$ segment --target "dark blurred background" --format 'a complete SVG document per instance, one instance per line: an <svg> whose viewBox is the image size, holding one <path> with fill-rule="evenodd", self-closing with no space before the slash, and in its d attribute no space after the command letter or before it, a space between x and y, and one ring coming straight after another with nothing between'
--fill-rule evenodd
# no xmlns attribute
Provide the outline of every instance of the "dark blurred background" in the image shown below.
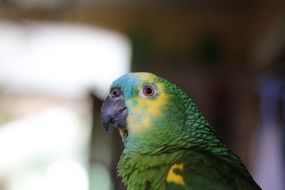
<svg viewBox="0 0 285 190"><path fill-rule="evenodd" d="M117 133L107 134L100 125L100 108L111 81L124 73L132 71L148 71L164 77L182 87L193 99L217 132L222 141L238 154L262 188L270 190L284 190L284 185L285 86L285 2L281 0L196 0L156 1L128 0L121 1L107 0L0 0L0 169L0 190L55 190L59 189L80 190L99 190L125 189L116 174L116 165L123 146Z"/></svg>

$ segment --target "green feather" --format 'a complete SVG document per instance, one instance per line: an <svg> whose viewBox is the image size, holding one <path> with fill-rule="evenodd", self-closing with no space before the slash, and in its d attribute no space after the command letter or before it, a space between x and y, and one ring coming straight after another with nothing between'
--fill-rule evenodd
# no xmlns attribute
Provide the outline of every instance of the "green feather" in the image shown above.
<svg viewBox="0 0 285 190"><path fill-rule="evenodd" d="M260 189L238 157L223 144L218 139L215 132L193 102L190 97L178 87L167 80L157 76L147 73L131 73L123 76L113 82L112 88L120 88L126 101L126 105L132 119L128 119L128 134L122 136L125 148L121 156L118 166L118 174L123 178L123 182L127 185L129 190L154 189L154 190L169 189L187 189L191 190L208 189L244 189L242 190ZM150 84L156 87L158 92L153 98L144 99L138 95L145 84ZM159 100L164 105L159 108L159 115L152 114L148 111L157 105ZM176 164L183 164L183 169L176 168L171 172L171 168ZM162 99L163 95L167 96L166 103ZM143 126L149 121L148 126ZM140 111L134 112L135 109Z"/></svg>

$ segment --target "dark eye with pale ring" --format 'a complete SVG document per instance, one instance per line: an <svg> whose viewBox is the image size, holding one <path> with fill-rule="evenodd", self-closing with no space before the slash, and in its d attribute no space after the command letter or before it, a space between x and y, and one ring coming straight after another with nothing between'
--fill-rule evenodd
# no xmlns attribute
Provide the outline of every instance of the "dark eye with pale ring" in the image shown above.
<svg viewBox="0 0 285 190"><path fill-rule="evenodd" d="M110 95L114 97L117 97L121 95L121 91L117 88L115 88L110 91Z"/></svg>
<svg viewBox="0 0 285 190"><path fill-rule="evenodd" d="M141 90L139 94L140 96L146 98L150 98L157 94L157 90L156 89L153 85L148 84L144 86Z"/></svg>
<svg viewBox="0 0 285 190"><path fill-rule="evenodd" d="M155 89L151 86L146 86L143 88L143 92L145 96L150 97L154 95L155 91Z"/></svg>

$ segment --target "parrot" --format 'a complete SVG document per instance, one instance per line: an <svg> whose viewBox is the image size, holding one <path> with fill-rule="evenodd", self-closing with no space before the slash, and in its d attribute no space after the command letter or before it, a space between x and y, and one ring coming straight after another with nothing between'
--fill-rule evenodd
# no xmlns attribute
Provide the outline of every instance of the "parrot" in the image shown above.
<svg viewBox="0 0 285 190"><path fill-rule="evenodd" d="M125 74L117 79L111 84L110 91L102 105L101 110L101 114L102 124L107 131L118 130L121 137L124 148L117 165L117 171L128 190L238 190L257 190L261 189L249 172L238 156L232 152L229 148L218 139L215 131L199 110L191 98L179 87L168 80L154 74L146 72L136 72Z"/></svg>

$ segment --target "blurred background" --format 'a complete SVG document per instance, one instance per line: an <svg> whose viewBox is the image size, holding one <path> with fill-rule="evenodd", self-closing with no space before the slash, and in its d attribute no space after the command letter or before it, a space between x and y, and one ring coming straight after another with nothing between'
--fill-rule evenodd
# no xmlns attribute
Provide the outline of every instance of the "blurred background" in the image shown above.
<svg viewBox="0 0 285 190"><path fill-rule="evenodd" d="M284 190L285 129L285 2L281 0L196 0L156 1L128 0L120 1L106 0L0 0L0 190L113 190L125 189L116 173L116 164L122 149L120 138L116 131L111 135L106 133L100 123L100 107L112 81L124 73L132 71L149 71L164 77L179 85L192 97L217 132L222 141L238 154L263 189Z"/></svg>

